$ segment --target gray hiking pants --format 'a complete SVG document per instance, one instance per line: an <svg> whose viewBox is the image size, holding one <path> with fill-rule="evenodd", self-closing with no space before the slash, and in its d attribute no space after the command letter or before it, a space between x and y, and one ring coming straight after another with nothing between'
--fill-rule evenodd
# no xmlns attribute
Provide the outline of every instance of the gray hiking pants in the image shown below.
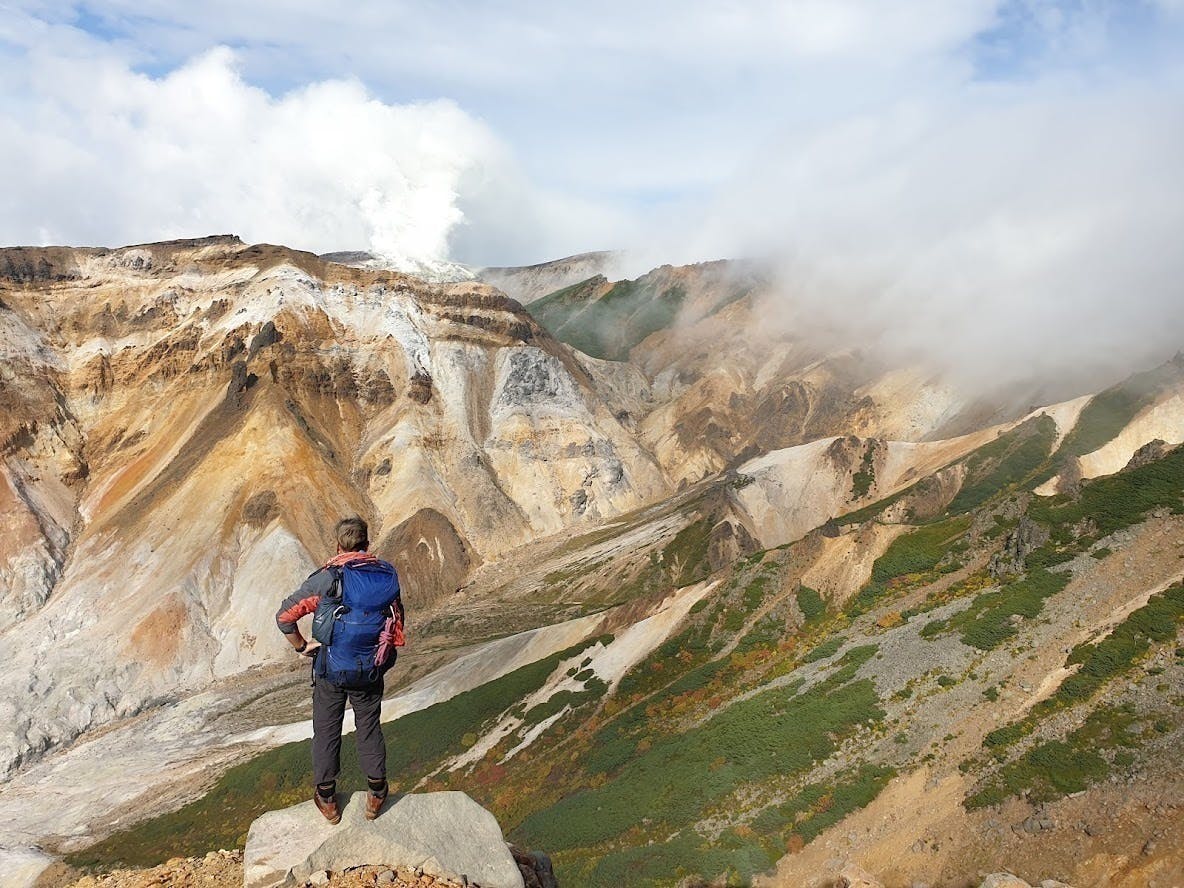
<svg viewBox="0 0 1184 888"><path fill-rule="evenodd" d="M314 781L319 784L335 781L339 773L342 724L347 698L354 712L358 758L364 777L382 781L386 776L386 749L380 722L380 713L383 691L383 680L358 688L342 688L322 678L317 678L313 686L313 739L312 748Z"/></svg>

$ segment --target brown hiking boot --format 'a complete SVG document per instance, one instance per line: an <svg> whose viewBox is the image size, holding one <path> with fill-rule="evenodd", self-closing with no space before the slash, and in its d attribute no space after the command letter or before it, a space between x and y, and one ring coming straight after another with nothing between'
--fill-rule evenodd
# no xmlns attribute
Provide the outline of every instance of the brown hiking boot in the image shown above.
<svg viewBox="0 0 1184 888"><path fill-rule="evenodd" d="M340 822L341 818L341 813L336 799L336 795L329 799L323 799L318 792L314 791L314 803L317 808L328 821L332 824L336 824Z"/></svg>
<svg viewBox="0 0 1184 888"><path fill-rule="evenodd" d="M380 795L367 791L366 802L364 813L365 818L369 820L373 820L377 818L388 796L389 791L385 791Z"/></svg>

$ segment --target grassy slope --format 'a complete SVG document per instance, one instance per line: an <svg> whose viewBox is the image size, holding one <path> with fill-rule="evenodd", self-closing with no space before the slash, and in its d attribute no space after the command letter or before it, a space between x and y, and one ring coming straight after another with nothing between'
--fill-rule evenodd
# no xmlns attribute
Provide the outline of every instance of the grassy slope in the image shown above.
<svg viewBox="0 0 1184 888"><path fill-rule="evenodd" d="M644 280L618 282L602 295L596 295L597 279L593 279L561 290L533 303L529 309L533 316L557 338L594 357L611 360L625 360L631 348L654 332L670 326L676 319L685 298L685 291L677 285L660 288Z"/></svg>
<svg viewBox="0 0 1184 888"><path fill-rule="evenodd" d="M191 856L217 848L242 847L249 824L262 813L307 799L310 791L311 742L306 740L280 746L228 771L207 795L179 810L118 833L92 847L71 856L68 861L77 866L119 863L152 866L174 856ZM408 787L436 767L442 759L463 749L467 735L538 687L563 659L579 651L579 646L538 661L449 700L404 717L384 726L387 742L388 772L395 787ZM344 793L364 789L353 743L348 741L342 744L342 776L338 790Z"/></svg>

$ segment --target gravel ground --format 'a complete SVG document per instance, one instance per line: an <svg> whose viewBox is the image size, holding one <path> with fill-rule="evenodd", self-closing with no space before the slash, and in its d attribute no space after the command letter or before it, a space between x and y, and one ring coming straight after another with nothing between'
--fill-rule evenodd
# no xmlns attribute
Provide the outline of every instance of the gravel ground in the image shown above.
<svg viewBox="0 0 1184 888"><path fill-rule="evenodd" d="M175 858L159 866L147 869L115 870L105 874L80 876L61 873L39 883L44 888L156 888L161 885L170 888L241 888L243 881L243 856L240 850L211 852L204 857ZM381 866L365 866L339 873L317 874L305 885L324 886L331 888L370 888L375 885L384 888L429 888L434 885L443 888L460 888L460 884L409 871Z"/></svg>

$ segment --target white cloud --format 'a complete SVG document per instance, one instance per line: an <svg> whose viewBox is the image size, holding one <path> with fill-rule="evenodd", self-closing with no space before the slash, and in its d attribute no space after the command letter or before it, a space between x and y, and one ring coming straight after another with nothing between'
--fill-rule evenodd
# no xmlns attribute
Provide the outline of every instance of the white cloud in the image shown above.
<svg viewBox="0 0 1184 888"><path fill-rule="evenodd" d="M223 232L320 251L367 247L394 255L433 259L447 254L449 233L463 220L458 190L463 179L478 172L493 176L507 162L505 151L489 128L447 100L394 106L375 99L357 80L329 80L311 84L276 98L241 79L231 50L216 47L157 80L131 71L121 60L110 57L32 51L21 74L26 91L0 115L0 165L11 171L0 228L0 242L28 242L31 237L65 243L122 243Z"/></svg>
<svg viewBox="0 0 1184 888"><path fill-rule="evenodd" d="M966 65L948 54L993 22L998 0L901 0L886 11L880 0L703 0L570 4L523 0L431 4L390 0L360 0L347 6L310 0L222 0L183 5L163 0L91 0L69 3L17 0L36 25L11 39L50 54L89 39L72 25L97 34L90 51L112 53L138 70L171 71L216 45L233 46L245 81L278 96L313 81L354 78L389 104L445 96L489 125L509 147L534 192L546 192L546 206L574 204L602 221L594 230L586 220L536 207L547 223L531 232L553 238L533 245L519 237L511 255L481 251L457 258L502 262L545 258L548 248L583 249L577 238L586 235L600 247L628 239L619 220L637 206L714 188L786 118L834 114L850 102L864 103L917 76L933 76L935 67ZM473 245L476 238L460 236L458 242Z"/></svg>

